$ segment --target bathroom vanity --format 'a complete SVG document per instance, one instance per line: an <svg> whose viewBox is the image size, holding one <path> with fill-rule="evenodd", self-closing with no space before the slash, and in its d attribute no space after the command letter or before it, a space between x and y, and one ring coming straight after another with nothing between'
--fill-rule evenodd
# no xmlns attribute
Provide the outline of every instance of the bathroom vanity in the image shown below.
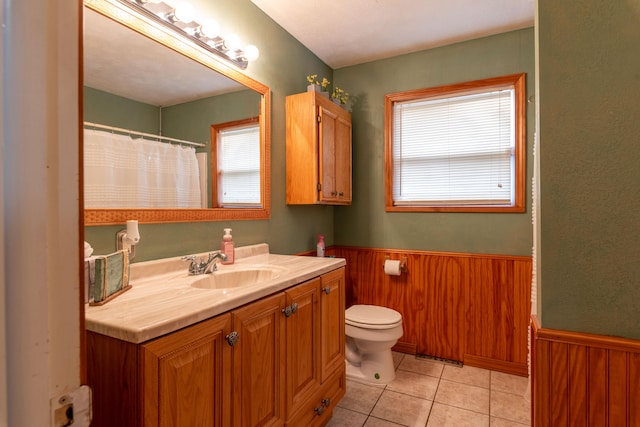
<svg viewBox="0 0 640 427"><path fill-rule="evenodd" d="M94 426L257 426L321 426L328 421L336 404L345 393L344 330L344 259L293 256L269 254L267 244L236 248L236 264L222 266L211 275L187 276L187 265L178 258L131 265L131 290L103 306L87 307L86 314L88 365L87 380L93 391L94 411Z"/></svg>

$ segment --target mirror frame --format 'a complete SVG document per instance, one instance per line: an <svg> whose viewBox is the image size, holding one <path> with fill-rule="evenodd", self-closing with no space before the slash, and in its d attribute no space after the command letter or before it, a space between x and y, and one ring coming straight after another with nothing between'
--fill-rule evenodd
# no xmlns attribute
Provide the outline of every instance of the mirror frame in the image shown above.
<svg viewBox="0 0 640 427"><path fill-rule="evenodd" d="M84 209L84 226L121 224L131 219L136 219L141 223L201 222L208 221L246 220L269 219L271 191L270 184L271 98L270 88L233 68L209 52L176 33L157 24L116 0L83 0L85 6L199 63L261 94L262 96L260 112L261 134L261 188L262 208L212 208L190 209ZM83 153L83 138L80 139L80 153ZM84 177L84 169L81 161L80 176ZM82 94L85 82L80 81ZM81 122L80 134L83 134Z"/></svg>

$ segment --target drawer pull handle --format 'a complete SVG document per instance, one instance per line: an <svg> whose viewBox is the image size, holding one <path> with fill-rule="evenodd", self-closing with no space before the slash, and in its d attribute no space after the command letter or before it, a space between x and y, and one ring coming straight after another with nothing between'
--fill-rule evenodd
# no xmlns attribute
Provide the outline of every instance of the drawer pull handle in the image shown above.
<svg viewBox="0 0 640 427"><path fill-rule="evenodd" d="M233 347L237 342L239 338L238 333L235 331L234 331L224 337L229 345Z"/></svg>
<svg viewBox="0 0 640 427"><path fill-rule="evenodd" d="M296 313L298 309L298 304L296 303L292 303L292 304L288 306L281 310L281 311L287 318Z"/></svg>

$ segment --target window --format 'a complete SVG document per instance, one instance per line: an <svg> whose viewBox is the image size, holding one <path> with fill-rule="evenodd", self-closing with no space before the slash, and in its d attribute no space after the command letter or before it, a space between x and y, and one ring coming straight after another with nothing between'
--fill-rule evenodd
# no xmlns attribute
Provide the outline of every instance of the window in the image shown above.
<svg viewBox="0 0 640 427"><path fill-rule="evenodd" d="M386 211L493 212L524 212L525 147L525 74L507 76L438 87L391 94L385 97L385 117Z"/></svg>
<svg viewBox="0 0 640 427"><path fill-rule="evenodd" d="M253 208L260 207L262 203L261 190L261 157L260 130L258 118L251 118L244 120L225 123L212 126L212 169L216 174L216 178L213 182L213 207L236 208Z"/></svg>

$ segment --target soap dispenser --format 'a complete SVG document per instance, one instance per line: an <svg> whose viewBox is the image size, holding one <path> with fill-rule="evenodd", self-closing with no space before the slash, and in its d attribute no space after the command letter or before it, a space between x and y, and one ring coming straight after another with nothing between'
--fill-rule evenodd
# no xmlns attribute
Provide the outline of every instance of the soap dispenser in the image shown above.
<svg viewBox="0 0 640 427"><path fill-rule="evenodd" d="M232 229L230 228L225 228L224 231L223 239L221 247L221 252L226 255L226 260L221 261L222 264L234 264L234 244L231 233Z"/></svg>

